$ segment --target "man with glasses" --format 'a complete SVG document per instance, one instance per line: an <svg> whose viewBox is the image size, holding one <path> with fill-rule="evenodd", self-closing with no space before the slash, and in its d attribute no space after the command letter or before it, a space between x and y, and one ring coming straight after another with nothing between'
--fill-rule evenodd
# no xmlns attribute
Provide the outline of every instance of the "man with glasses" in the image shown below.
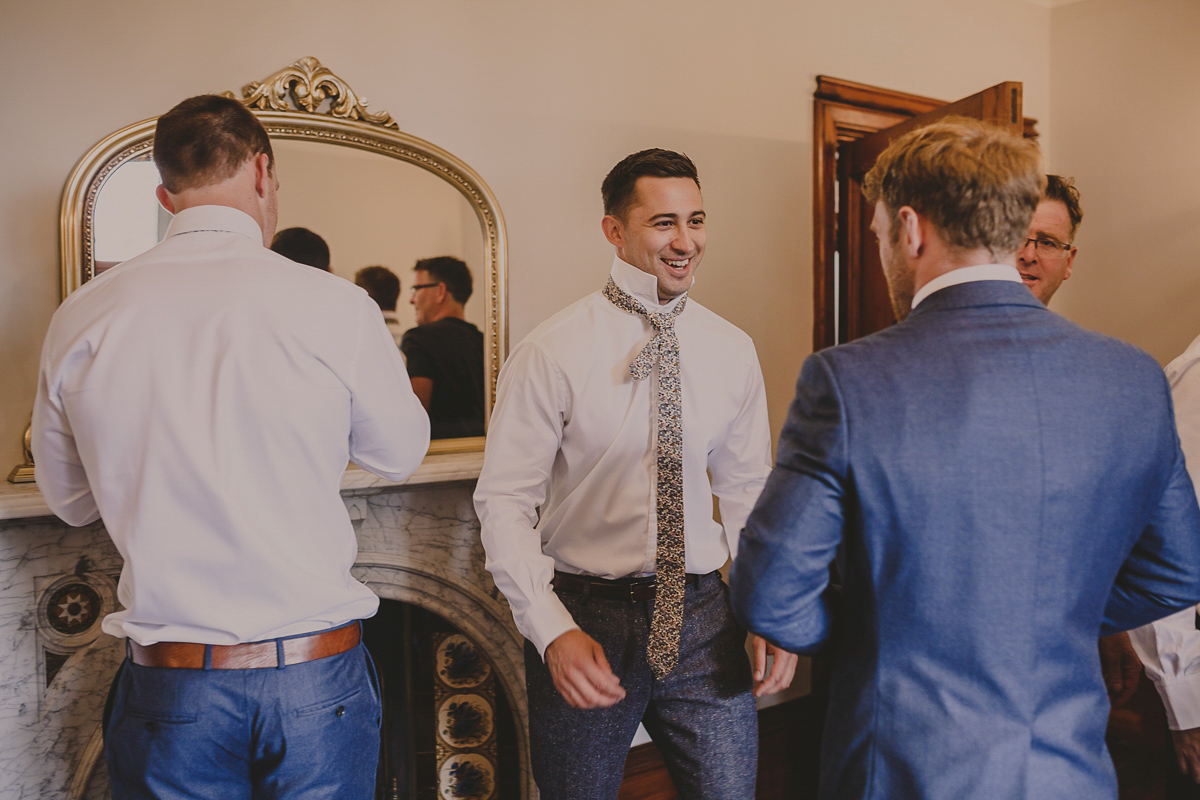
<svg viewBox="0 0 1200 800"><path fill-rule="evenodd" d="M405 357L412 388L430 415L432 438L452 438L484 435L484 385L483 334L476 326L466 321L464 307L473 290L473 280L469 268L462 260L448 256L420 259L414 267L414 284L411 288L410 302L415 310L417 326L405 332L399 344Z"/></svg>
<svg viewBox="0 0 1200 800"><path fill-rule="evenodd" d="M1035 212L1024 244L1017 254L1017 265L1023 282L1043 304L1047 305L1062 283L1069 278L1077 250L1073 242L1083 215L1078 191L1070 180L1052 174L1047 176L1047 187Z"/></svg>

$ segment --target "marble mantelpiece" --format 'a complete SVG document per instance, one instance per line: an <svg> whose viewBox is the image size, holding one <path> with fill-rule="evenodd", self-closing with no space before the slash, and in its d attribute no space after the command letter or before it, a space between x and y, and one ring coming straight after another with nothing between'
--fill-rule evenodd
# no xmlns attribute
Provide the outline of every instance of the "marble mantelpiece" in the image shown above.
<svg viewBox="0 0 1200 800"><path fill-rule="evenodd" d="M0 643L0 727L0 800L107 798L102 763L98 731L105 693L123 653L119 641L91 630L68 637L47 623L46 600L56 589L77 580L95 587L106 612L113 601L107 590L120 574L121 562L101 523L74 529L52 516L33 485L0 485ZM382 597L415 604L441 615L484 648L518 717L521 781L526 797L537 797L528 770L528 749L521 641L506 603L486 572L471 495L482 461L482 453L432 455L405 483L393 483L356 468L348 470L341 490L360 543L354 574Z"/></svg>

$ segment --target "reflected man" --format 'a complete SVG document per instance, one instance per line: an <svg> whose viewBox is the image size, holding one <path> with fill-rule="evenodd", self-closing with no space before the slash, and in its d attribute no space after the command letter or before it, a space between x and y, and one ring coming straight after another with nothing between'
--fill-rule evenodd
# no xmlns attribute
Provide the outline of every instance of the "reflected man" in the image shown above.
<svg viewBox="0 0 1200 800"><path fill-rule="evenodd" d="M803 367L772 473L745 529L731 584L734 606L750 628L789 650L812 652L833 635L831 698L823 744L820 798L911 797L945 800L1041 797L1115 798L1116 780L1104 739L1109 706L1095 646L1099 635L1133 628L1200 601L1200 513L1175 432L1167 383L1153 358L1125 343L1091 333L1048 311L1023 285L1015 264L1045 182L1036 145L992 126L961 119L920 128L893 141L864 179L864 194L875 207L874 230L898 324L873 335L810 355ZM829 565L836 557L843 583L840 595L829 592Z"/></svg>
<svg viewBox="0 0 1200 800"><path fill-rule="evenodd" d="M327 272L331 272L331 256L329 246L321 236L304 227L293 227L279 231L271 241L270 249L297 263L310 266Z"/></svg>
<svg viewBox="0 0 1200 800"><path fill-rule="evenodd" d="M356 273L354 279L355 284L364 289L380 308L386 325L398 347L400 346L403 333L396 312L396 307L401 289L400 280L391 270L379 265L364 267Z"/></svg>
<svg viewBox="0 0 1200 800"><path fill-rule="evenodd" d="M695 165L685 155L655 148L630 155L614 167L602 184L604 236L616 250L606 286L550 317L513 350L500 375L498 395L475 499L489 568L524 634L534 777L545 800L615 799L631 739L642 721L660 749L681 797L742 800L754 797L757 743L755 697L785 688L794 674L796 657L778 651L768 672L766 644L758 639L753 676L745 652L746 635L733 619L720 569L737 551L737 534L770 468L770 445L764 386L753 342L747 335L687 296L706 246L705 214ZM714 520L713 496L720 501L721 524Z"/></svg>
<svg viewBox="0 0 1200 800"><path fill-rule="evenodd" d="M415 266L410 301L415 308L417 327L404 332L400 343L413 390L429 413L433 439L484 435L484 337L477 327L464 319L464 308L473 291L472 276L466 264L457 258L444 256L419 260Z"/></svg>
<svg viewBox="0 0 1200 800"><path fill-rule="evenodd" d="M358 544L338 488L348 459L390 480L403 480L419 465L428 445L428 421L410 386L399 354L368 294L348 282L318 270L297 270L294 263L266 248L276 224L276 183L270 139L254 114L232 98L201 96L184 101L158 119L152 153L162 181L157 197L174 216L162 243L89 282L65 300L54 315L44 344L32 430L38 484L50 508L72 526L101 520L124 561L117 594L123 608L103 619L104 632L127 639L127 657L114 680L111 715L104 726L105 750L114 800L130 798L367 797L372 793L379 745L380 697L357 621L375 614L379 598L350 574Z"/></svg>

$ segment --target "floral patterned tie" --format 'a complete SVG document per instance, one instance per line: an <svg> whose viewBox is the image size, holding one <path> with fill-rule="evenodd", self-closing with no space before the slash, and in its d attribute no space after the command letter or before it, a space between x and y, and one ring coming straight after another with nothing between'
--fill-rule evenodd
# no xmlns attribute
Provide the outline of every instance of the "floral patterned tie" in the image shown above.
<svg viewBox="0 0 1200 800"><path fill-rule="evenodd" d="M610 276L603 295L619 309L645 317L654 329L654 334L630 364L629 371L634 381L646 379L656 363L659 369L658 381L656 514L657 518L656 563L656 593L646 658L656 678L663 678L677 666L682 624L685 576L684 516L682 462L682 408L679 372L679 345L675 330L675 318L683 311L687 298L683 297L672 311L667 313L649 313L642 304L618 287Z"/></svg>

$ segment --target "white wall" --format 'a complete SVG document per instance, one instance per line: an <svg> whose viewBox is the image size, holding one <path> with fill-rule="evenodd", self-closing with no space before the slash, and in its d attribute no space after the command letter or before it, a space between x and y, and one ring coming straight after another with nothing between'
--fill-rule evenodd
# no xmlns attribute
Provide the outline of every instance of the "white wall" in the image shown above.
<svg viewBox="0 0 1200 800"><path fill-rule="evenodd" d="M1200 331L1200 3L1195 0L1092 0L1052 11L1051 103L1056 117L1052 169L1077 179L1085 215L1077 240L1079 251L1071 277L1053 301L1052 307L1087 327L1136 343L1164 363L1177 356Z"/></svg>
<svg viewBox="0 0 1200 800"><path fill-rule="evenodd" d="M819 73L950 100L1007 79L1024 81L1027 114L1040 118L1044 141L1050 141L1050 9L1025 0L689 0L570 2L559 0L351 0L347 2L214 0L184 4L131 0L47 0L37 3L5 2L0 37L0 142L0 420L0 469L20 461L19 440L32 406L40 341L59 299L58 202L70 167L102 136L131 122L159 114L187 95L240 88L306 55L315 55L409 132L439 144L472 165L495 191L509 227L510 323L514 343L553 311L601 285L612 255L600 234L599 182L616 160L637 149L657 145L687 151L700 168L710 222L708 252L693 295L752 334L764 364L773 424L780 427L800 363L811 347L811 95Z"/></svg>

